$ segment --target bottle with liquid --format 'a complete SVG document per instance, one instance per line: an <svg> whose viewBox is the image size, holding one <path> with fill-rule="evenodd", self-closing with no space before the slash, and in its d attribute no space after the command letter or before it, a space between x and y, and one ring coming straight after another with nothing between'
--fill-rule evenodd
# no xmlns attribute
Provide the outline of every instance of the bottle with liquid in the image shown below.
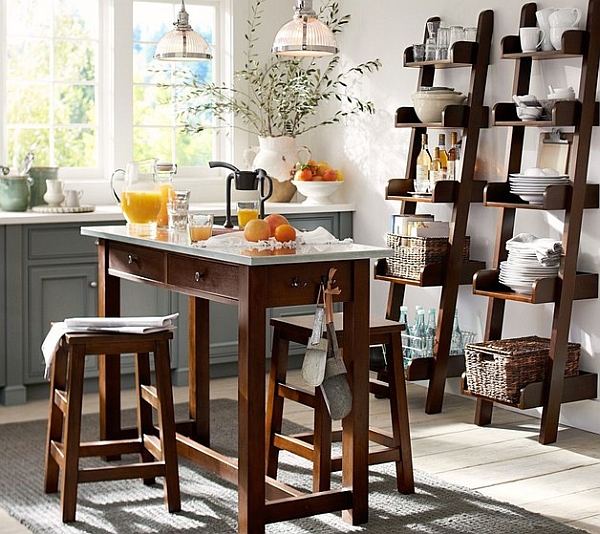
<svg viewBox="0 0 600 534"><path fill-rule="evenodd" d="M433 191L436 182L440 181L444 178L442 165L440 157L440 152L439 147L434 147L434 156L431 161L429 175L430 190Z"/></svg>
<svg viewBox="0 0 600 534"><path fill-rule="evenodd" d="M457 132L451 132L451 146L448 152L447 171L447 178L450 180L457 180L456 169L456 162L458 158L457 137Z"/></svg>
<svg viewBox="0 0 600 534"><path fill-rule="evenodd" d="M423 193L429 191L429 173L432 159L428 147L427 134L422 134L422 147L417 157L416 165L415 184L414 182L415 191Z"/></svg>
<svg viewBox="0 0 600 534"><path fill-rule="evenodd" d="M409 331L408 310L408 306L401 305L400 308L400 313L399 322L405 325L405 329L401 336L402 344L403 363L405 368L407 367L410 360L411 360L410 345L410 340L408 335Z"/></svg>
<svg viewBox="0 0 600 534"><path fill-rule="evenodd" d="M448 352L452 355L458 355L463 354L464 350L464 342L462 332L459 325L458 316L458 309L456 309L454 315L453 328L451 338L450 351Z"/></svg>
<svg viewBox="0 0 600 534"><path fill-rule="evenodd" d="M439 147L439 157L441 164L442 169L443 179L448 179L448 153L446 149L446 143L445 138L446 140L445 134L441 133L443 134L439 134L438 149Z"/></svg>
<svg viewBox="0 0 600 534"><path fill-rule="evenodd" d="M428 314L428 318L426 328L427 339L426 348L427 357L434 357L434 349L437 329L436 312L436 308L430 308Z"/></svg>

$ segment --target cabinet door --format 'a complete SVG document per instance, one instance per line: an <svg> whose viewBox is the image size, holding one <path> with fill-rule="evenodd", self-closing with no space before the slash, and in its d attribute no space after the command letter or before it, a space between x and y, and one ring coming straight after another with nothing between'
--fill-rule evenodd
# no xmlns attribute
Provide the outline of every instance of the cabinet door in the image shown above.
<svg viewBox="0 0 600 534"><path fill-rule="evenodd" d="M62 321L66 317L92 316L97 314L97 265L93 263L76 265L31 266L28 270L28 285L26 311L26 335L24 341L25 352L24 369L24 380L26 384L44 381L44 364L40 348L52 322ZM89 365L93 367L93 361L89 358Z"/></svg>
<svg viewBox="0 0 600 534"><path fill-rule="evenodd" d="M7 278L6 273L6 266L4 260L7 257L6 252L5 226L0 226L0 258L3 258L0 261L0 389L6 385L6 369L7 361L6 356L7 352L6 343L7 336L6 335L6 282Z"/></svg>

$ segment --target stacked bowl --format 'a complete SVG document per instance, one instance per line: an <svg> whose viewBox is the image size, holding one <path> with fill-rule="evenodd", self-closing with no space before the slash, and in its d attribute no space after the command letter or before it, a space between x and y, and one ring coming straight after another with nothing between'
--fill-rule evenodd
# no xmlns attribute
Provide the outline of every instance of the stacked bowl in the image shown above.
<svg viewBox="0 0 600 534"><path fill-rule="evenodd" d="M560 175L556 170L548 168L543 169L535 167L527 169L523 174L509 174L510 192L517 195L523 200L532 204L542 204L544 199L544 193L547 186L554 185L559 185L569 183L568 175Z"/></svg>

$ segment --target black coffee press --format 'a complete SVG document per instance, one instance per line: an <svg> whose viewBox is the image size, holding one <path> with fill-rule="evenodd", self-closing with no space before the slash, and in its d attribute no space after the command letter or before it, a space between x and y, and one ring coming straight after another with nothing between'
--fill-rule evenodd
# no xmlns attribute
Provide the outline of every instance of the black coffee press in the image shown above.
<svg viewBox="0 0 600 534"><path fill-rule="evenodd" d="M234 171L228 175L226 185L226 219L223 226L226 228L233 228L233 224L231 220L231 184L234 180L236 190L259 190L259 218L264 218L264 202L271 197L273 190L272 178L267 175L265 170L259 168L253 171L241 171L234 166L228 163L220 161L209 161L209 168L222 167ZM265 194L265 181L267 184L267 190Z"/></svg>

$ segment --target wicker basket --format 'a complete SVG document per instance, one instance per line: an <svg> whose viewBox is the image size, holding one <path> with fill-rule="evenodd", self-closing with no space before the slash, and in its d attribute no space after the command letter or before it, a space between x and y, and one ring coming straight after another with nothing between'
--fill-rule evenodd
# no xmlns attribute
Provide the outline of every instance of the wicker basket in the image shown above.
<svg viewBox="0 0 600 534"><path fill-rule="evenodd" d="M469 392L503 402L518 404L520 396L520 389L531 383L543 381L549 360L550 339L535 336L528 337L499 340L468 344L465 350L465 373ZM580 345L576 343L569 343L565 372L565 376L576 376L579 371Z"/></svg>
<svg viewBox="0 0 600 534"><path fill-rule="evenodd" d="M421 269L428 264L444 262L449 246L448 238L442 237L417 237L403 236L387 233L387 244L394 252L394 256L386 259L387 264L386 275L415 280L421 280ZM470 238L466 235L463 248L463 260L468 261L470 253Z"/></svg>

